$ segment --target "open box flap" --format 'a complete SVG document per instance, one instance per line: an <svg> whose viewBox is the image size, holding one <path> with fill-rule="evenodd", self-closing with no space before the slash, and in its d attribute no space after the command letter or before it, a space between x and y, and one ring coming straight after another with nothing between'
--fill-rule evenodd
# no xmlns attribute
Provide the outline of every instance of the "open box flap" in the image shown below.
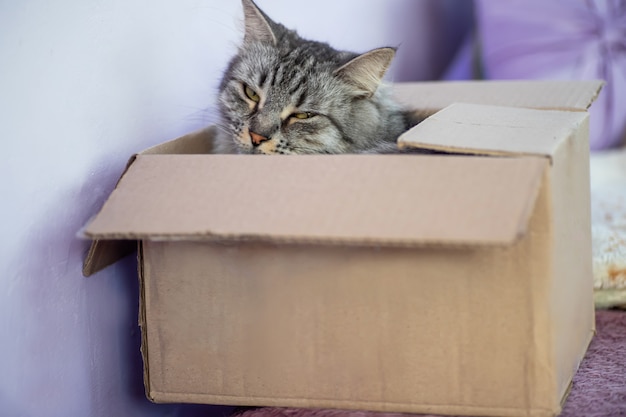
<svg viewBox="0 0 626 417"><path fill-rule="evenodd" d="M415 83L400 83L394 85L394 94L399 102L410 108L414 108L419 115L430 115L454 102L465 102L545 109L558 109L581 112L588 108L598 94L602 86L603 81L578 81L574 82L562 81L462 81L446 83L435 82ZM143 154L189 154L210 152L213 138L216 133L216 128L211 128L190 134L147 150ZM104 268L132 251L133 245L127 242L103 241L96 239L92 243L90 251L85 261L83 271L84 275L90 275ZM415 146L418 141L406 140L404 146ZM134 162L134 155L129 163L129 167ZM419 125L420 129L427 126ZM410 133L416 134L417 130Z"/></svg>
<svg viewBox="0 0 626 417"><path fill-rule="evenodd" d="M85 229L86 235L94 239L253 240L280 242L378 245L414 245L437 244L472 245L510 244L525 232L547 162L546 158L506 158L393 155L282 156L270 157L238 155L139 155L122 179L100 213Z"/></svg>
<svg viewBox="0 0 626 417"><path fill-rule="evenodd" d="M214 139L219 129L215 126L210 126L205 128L172 140L156 145L130 157L123 174L122 178L128 169L134 162L138 155L175 154L206 154L211 153ZM94 239L91 244L88 252L83 264L83 276L90 276L121 259L133 253L137 247L136 242L125 239L119 240L106 240ZM79 233L84 234L84 229Z"/></svg>
<svg viewBox="0 0 626 417"><path fill-rule="evenodd" d="M497 155L532 155L552 157L559 147L588 117L587 112L578 112L516 108L460 103L455 103L431 116L401 136L398 141L400 148L417 148L468 154Z"/></svg>
<svg viewBox="0 0 626 417"><path fill-rule="evenodd" d="M548 81L526 80L524 81L471 81L398 83L394 85L394 97L402 104L409 108L419 109L423 114L431 114L448 106L453 103L469 103L527 108L572 111L586 111L597 97L604 83L600 80L578 81Z"/></svg>
<svg viewBox="0 0 626 417"><path fill-rule="evenodd" d="M205 128L178 138L157 145L140 152L141 155L151 155L184 154L208 154L212 153L213 147L213 143L218 132L218 126L212 125Z"/></svg>

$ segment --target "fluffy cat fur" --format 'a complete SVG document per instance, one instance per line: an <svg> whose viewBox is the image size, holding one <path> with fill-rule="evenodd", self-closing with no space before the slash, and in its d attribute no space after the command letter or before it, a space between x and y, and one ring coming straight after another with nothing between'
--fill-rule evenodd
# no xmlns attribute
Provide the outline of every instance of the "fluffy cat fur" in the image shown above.
<svg viewBox="0 0 626 417"><path fill-rule="evenodd" d="M395 54L395 48L380 48L361 54L336 50L325 43L303 39L295 32L272 20L251 0L242 0L245 19L245 36L237 54L228 65L219 88L219 105L222 133L216 145L218 153L281 154L319 154L392 152L396 150L396 138L416 122L393 101L382 79Z"/></svg>

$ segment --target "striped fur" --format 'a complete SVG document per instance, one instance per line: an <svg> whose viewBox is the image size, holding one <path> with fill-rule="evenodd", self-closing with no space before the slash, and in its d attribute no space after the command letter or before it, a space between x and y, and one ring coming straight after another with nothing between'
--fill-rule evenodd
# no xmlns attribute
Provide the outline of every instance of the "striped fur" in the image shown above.
<svg viewBox="0 0 626 417"><path fill-rule="evenodd" d="M242 0L246 29L243 43L227 68L220 86L219 103L223 133L217 145L220 153L291 154L329 154L391 151L395 149L395 139L411 125L405 114L391 99L382 79L395 53L394 48L379 48L361 55L337 50L327 44L303 39L294 32L272 21L250 0Z"/></svg>

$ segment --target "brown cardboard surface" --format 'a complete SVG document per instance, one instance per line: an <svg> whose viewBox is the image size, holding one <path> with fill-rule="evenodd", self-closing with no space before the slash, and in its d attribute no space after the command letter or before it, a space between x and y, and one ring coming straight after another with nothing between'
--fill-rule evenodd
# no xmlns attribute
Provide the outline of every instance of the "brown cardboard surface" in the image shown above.
<svg viewBox="0 0 626 417"><path fill-rule="evenodd" d="M546 163L545 158L453 158L445 156L416 156L364 155L263 157L238 155L170 156L139 155L98 216L86 229L86 234L94 238L131 239L155 238L193 239L202 237L226 240L275 240L279 241L407 245L431 243L471 244L508 244L524 233Z"/></svg>
<svg viewBox="0 0 626 417"><path fill-rule="evenodd" d="M214 138L218 133L218 128L215 126L210 126L206 128L185 136L154 146L141 152L142 155L169 155L192 154L210 154L212 151Z"/></svg>
<svg viewBox="0 0 626 417"><path fill-rule="evenodd" d="M151 374L150 396L160 401L183 401L232 404L348 408L429 413L470 413L474 415L536 415L556 413L559 404L553 389L553 359L550 341L549 282L543 278L549 274L549 195L543 186L531 222L528 237L507 248L493 249L447 248L363 248L343 246L262 244L249 242L235 245L168 241L146 242L144 265L152 279L146 282L146 309L158 326L148 327L149 363ZM189 305L190 299L203 301Z"/></svg>
<svg viewBox="0 0 626 417"><path fill-rule="evenodd" d="M83 276L90 276L121 259L131 254L135 251L137 246L136 242L125 239L94 239L91 245L83 265ZM143 155L157 155L161 154L168 155L182 155L205 154L211 153L213 146L213 141L218 131L217 126L209 126L209 127L173 140L151 147L140 153ZM137 155L133 155L130 159L127 164L125 172L132 166L136 159Z"/></svg>
<svg viewBox="0 0 626 417"><path fill-rule="evenodd" d="M428 149L479 154L489 154L504 155L508 154L552 156L571 131L587 120L588 116L586 112L570 112L528 109L457 103L438 112L401 136L398 141L400 147L416 147Z"/></svg>
<svg viewBox="0 0 626 417"><path fill-rule="evenodd" d="M555 215L553 220L554 236L554 258L552 262L553 276L550 305L554 319L554 354L556 362L558 391L562 393L567 391L573 373L577 368L595 329L593 298L588 294L593 293L593 277L591 257L586 255L591 253L591 231L589 169L588 118L578 128L571 131L567 141L563 142L553 156L553 164L559 168L552 171L551 183L552 191L552 204ZM585 254L576 262L572 262L572 254ZM579 343L571 343L574 339Z"/></svg>
<svg viewBox="0 0 626 417"><path fill-rule="evenodd" d="M137 244L135 241L129 240L124 240L120 241L116 240L94 240L91 245L84 262L82 271L84 276L89 276L125 257L131 254L136 250Z"/></svg>
<svg viewBox="0 0 626 417"><path fill-rule="evenodd" d="M598 94L603 82L599 81L468 81L443 83L439 82L399 83L394 85L394 91L397 98L409 108L414 108L419 114L431 114L457 102L478 103L492 105L513 106L546 109L565 109L575 111L583 111L589 107ZM212 142L217 131L216 127L209 127L147 150L143 153L152 154L184 154L207 153L212 150ZM129 245L121 241L104 244L98 240L94 240L90 249L90 254L85 261L83 269L85 275L90 275L109 265L129 252ZM135 159L131 157L130 166ZM464 151L471 152L467 147Z"/></svg>
<svg viewBox="0 0 626 417"><path fill-rule="evenodd" d="M425 113L434 113L454 103L467 103L502 106L573 111L586 111L597 96L603 84L599 79L590 81L477 81L433 82L399 83L395 85L394 91L396 99L409 108L421 109Z"/></svg>
<svg viewBox="0 0 626 417"><path fill-rule="evenodd" d="M594 331L590 238L587 108L599 90L600 82L540 83L467 83L404 85L399 89L423 110L466 100L477 104L453 104L402 137L404 146L434 147L464 155L432 155L272 157L198 154L208 149L215 130L200 131L154 149L134 159L100 214L86 229L89 235L104 239L140 239L141 320L147 394L153 401L365 409L381 411L493 416L555 416ZM500 108L493 104L517 105L534 109Z"/></svg>

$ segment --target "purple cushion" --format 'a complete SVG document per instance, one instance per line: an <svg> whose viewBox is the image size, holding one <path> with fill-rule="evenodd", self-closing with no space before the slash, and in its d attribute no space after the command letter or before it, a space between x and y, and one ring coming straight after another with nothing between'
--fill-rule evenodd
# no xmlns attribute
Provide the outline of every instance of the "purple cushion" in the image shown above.
<svg viewBox="0 0 626 417"><path fill-rule="evenodd" d="M493 79L604 79L607 83L591 111L591 149L602 149L618 145L623 140L626 123L626 0L508 0L477 0L477 31L479 35L484 76Z"/></svg>

